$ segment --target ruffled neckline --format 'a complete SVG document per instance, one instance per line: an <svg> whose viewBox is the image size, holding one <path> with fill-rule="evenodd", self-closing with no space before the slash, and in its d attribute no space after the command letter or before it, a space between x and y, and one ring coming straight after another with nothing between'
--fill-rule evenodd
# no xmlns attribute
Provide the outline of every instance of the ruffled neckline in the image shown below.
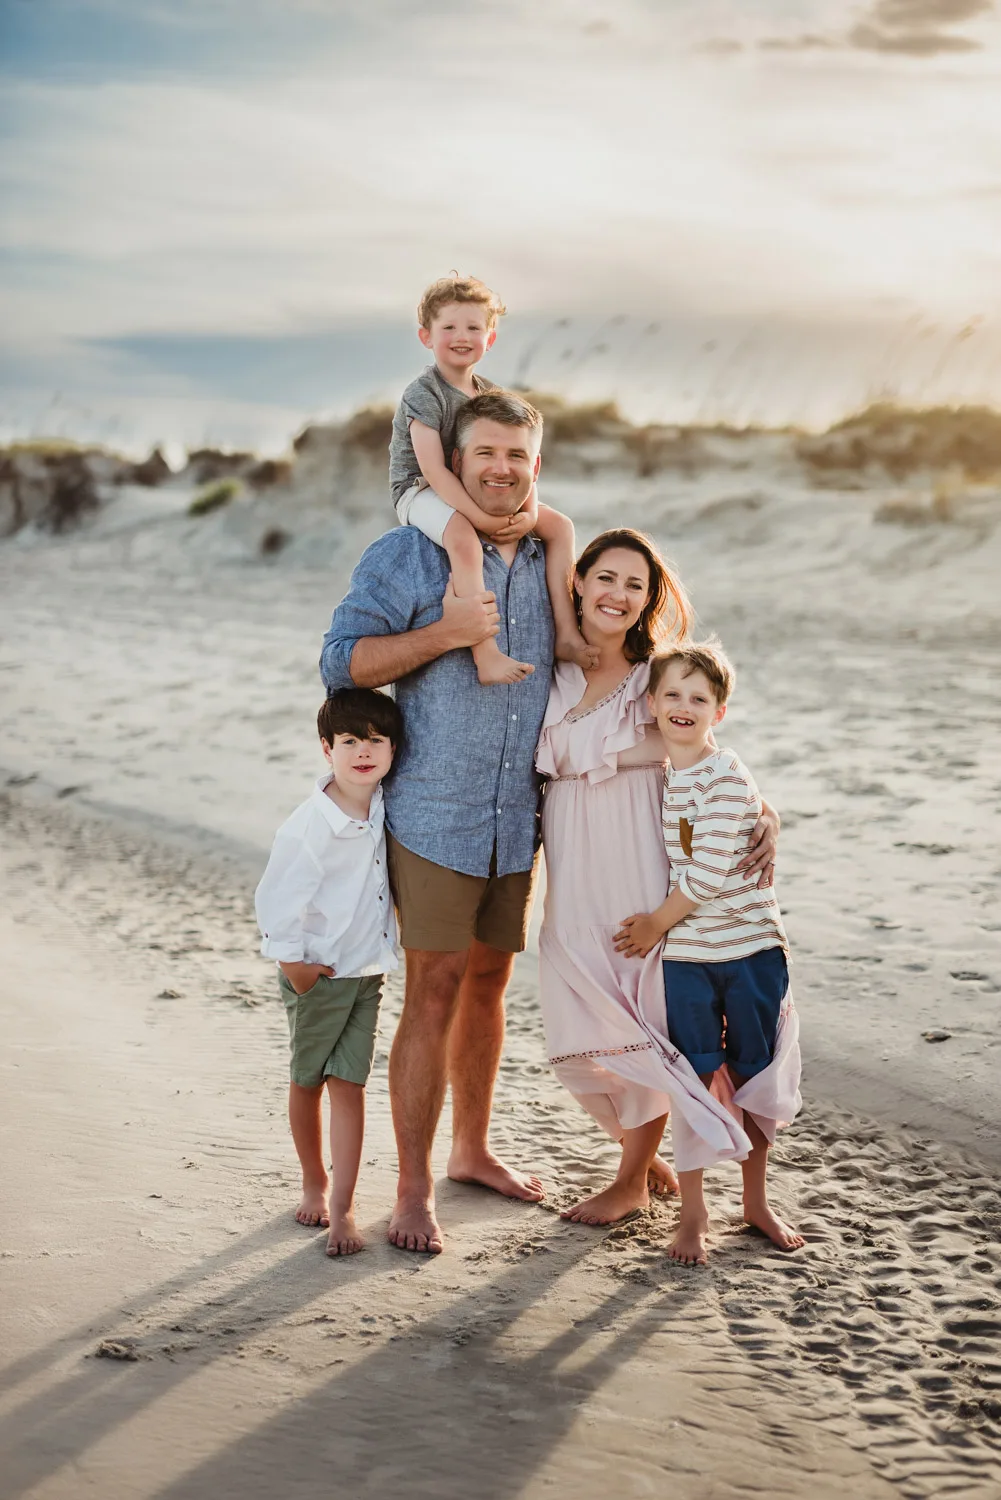
<svg viewBox="0 0 1001 1500"><path fill-rule="evenodd" d="M606 779L617 772L619 753L633 747L645 737L647 725L654 721L645 702L649 675L649 662L638 662L609 694L579 714L574 712L586 690L587 680L581 668L575 664L561 663L556 667L536 757L536 766L541 773L552 778L559 778L558 762L560 758L553 743L553 735L562 726L574 730L574 774L595 782ZM584 721L589 721L584 731L576 728Z"/></svg>

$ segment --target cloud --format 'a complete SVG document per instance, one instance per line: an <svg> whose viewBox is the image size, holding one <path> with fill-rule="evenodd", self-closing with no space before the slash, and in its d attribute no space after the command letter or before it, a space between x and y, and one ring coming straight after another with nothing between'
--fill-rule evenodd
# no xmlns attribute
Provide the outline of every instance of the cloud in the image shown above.
<svg viewBox="0 0 1001 1500"><path fill-rule="evenodd" d="M912 57L931 57L943 54L965 53L982 50L982 42L943 30L977 18L994 10L994 0L877 0L865 16L846 33L828 35L814 32L787 37L771 36L758 40L760 50L778 52L803 52L821 50L842 49L895 54Z"/></svg>

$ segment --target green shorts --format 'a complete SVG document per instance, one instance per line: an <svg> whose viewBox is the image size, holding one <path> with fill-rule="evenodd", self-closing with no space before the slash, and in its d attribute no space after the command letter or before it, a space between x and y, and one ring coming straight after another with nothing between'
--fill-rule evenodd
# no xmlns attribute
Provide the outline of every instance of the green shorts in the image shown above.
<svg viewBox="0 0 1001 1500"><path fill-rule="evenodd" d="M279 988L287 1010L290 1035L290 1080L304 1088L318 1087L328 1076L365 1086L372 1070L384 978L381 974L357 978L319 977L313 988L298 996L283 972L279 969Z"/></svg>

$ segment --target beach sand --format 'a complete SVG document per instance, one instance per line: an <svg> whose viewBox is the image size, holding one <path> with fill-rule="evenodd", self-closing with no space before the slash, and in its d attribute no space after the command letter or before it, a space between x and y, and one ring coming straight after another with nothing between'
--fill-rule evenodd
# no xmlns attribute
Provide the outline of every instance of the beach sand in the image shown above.
<svg viewBox="0 0 1001 1500"><path fill-rule="evenodd" d="M319 639L354 558L381 522L292 514L303 545L274 562L255 557L262 507L192 523L169 499L155 515L122 497L88 531L60 540L19 539L0 550L0 939L3 1314L0 1496L294 1496L324 1485L343 1496L528 1497L991 1497L1001 1494L1001 1140L995 1080L1001 983L998 842L997 532L971 499L970 520L917 529L878 523L879 494L812 495L726 476L648 484L623 508L624 486L553 484L548 498L572 510L584 540L614 517L647 526L679 561L706 626L718 629L741 670L728 736L785 817L779 887L795 952L794 982L804 1029L806 1110L775 1151L775 1200L808 1238L804 1252L785 1258L740 1224L738 1170L712 1173L712 1265L700 1272L666 1259L675 1206L597 1233L561 1222L555 1210L608 1176L616 1154L545 1069L532 957L518 963L495 1111L497 1148L545 1178L550 1198L538 1208L440 1181L445 1255L408 1258L383 1242L395 1172L384 1068L401 986L392 982L370 1099L360 1210L370 1249L348 1262L327 1261L321 1235L293 1224L297 1171L284 1117L286 1031L271 967L258 957L251 896L274 829L312 781ZM435 1161L445 1170L447 1115Z"/></svg>

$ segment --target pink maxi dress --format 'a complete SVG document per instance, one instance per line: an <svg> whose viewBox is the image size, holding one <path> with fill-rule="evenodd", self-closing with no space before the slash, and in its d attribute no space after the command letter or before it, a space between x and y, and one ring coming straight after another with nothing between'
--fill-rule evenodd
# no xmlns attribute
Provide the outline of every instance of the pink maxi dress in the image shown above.
<svg viewBox="0 0 1001 1500"><path fill-rule="evenodd" d="M783 1010L774 1061L735 1095L722 1068L708 1091L668 1038L660 945L642 960L617 954L612 940L624 917L659 906L667 893L669 867L660 826L665 746L646 704L649 664L639 662L613 692L588 710L575 712L587 686L583 671L573 664L558 664L537 752L536 767L548 779L543 800L543 839L547 870L547 891L540 940L540 990L547 1051L557 1077L616 1141L624 1131L667 1113L672 1113L675 1162L682 1172L747 1155L751 1144L743 1128L743 1108L748 1109L771 1141L778 1125L792 1120L800 1105L798 1023L790 995Z"/></svg>

